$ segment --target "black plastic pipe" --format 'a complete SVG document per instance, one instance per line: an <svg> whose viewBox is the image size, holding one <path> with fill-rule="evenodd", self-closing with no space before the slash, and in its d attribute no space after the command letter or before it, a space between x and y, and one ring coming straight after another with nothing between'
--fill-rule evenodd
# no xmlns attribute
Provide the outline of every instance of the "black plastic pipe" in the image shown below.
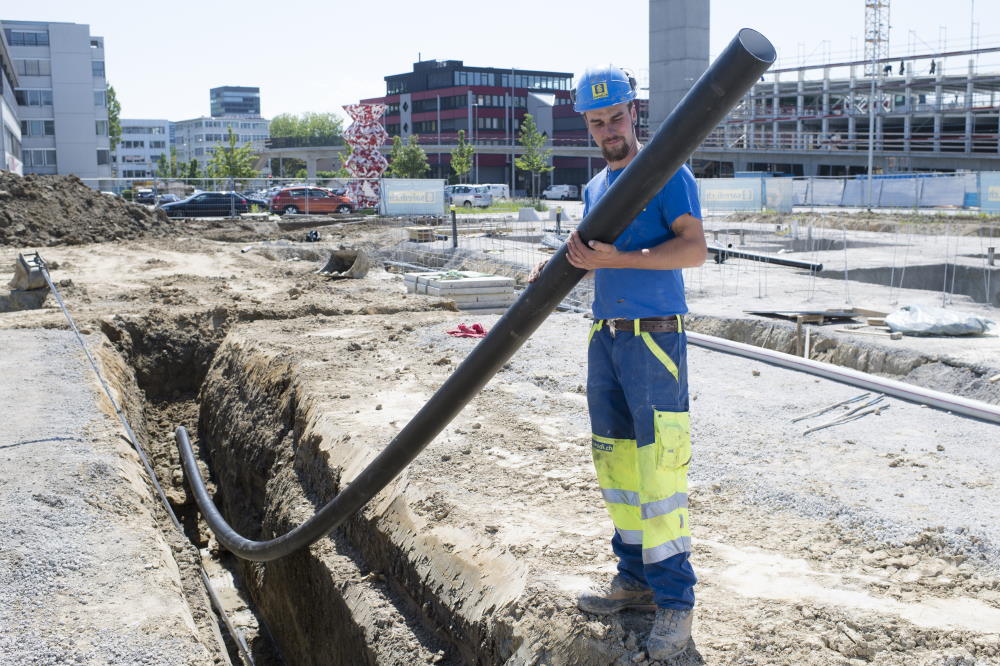
<svg viewBox="0 0 1000 666"><path fill-rule="evenodd" d="M823 264L790 259L786 259L769 255L734 250L726 248L717 247L709 245L708 252L714 254L716 263L722 263L728 258L738 258L808 270L815 272L820 272L823 268Z"/></svg>
<svg viewBox="0 0 1000 666"><path fill-rule="evenodd" d="M311 518L282 536L266 541L254 541L237 534L224 520L205 489L184 427L175 431L186 477L204 517L220 543L240 558L257 561L274 560L309 545L346 520L407 467L502 367L560 303L587 272L568 263L565 246L554 254L543 270L431 398L389 444L355 479ZM651 200L777 58L772 43L755 30L743 29L689 91L655 134L577 227L583 241L596 240L612 243Z"/></svg>

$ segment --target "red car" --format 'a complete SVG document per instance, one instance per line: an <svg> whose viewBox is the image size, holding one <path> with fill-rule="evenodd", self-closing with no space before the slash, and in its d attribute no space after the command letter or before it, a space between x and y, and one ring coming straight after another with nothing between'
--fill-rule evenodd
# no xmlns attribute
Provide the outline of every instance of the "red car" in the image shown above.
<svg viewBox="0 0 1000 666"><path fill-rule="evenodd" d="M325 188L305 186L283 188L271 198L270 208L273 213L284 214L349 213L354 212L355 204L348 196L337 194Z"/></svg>

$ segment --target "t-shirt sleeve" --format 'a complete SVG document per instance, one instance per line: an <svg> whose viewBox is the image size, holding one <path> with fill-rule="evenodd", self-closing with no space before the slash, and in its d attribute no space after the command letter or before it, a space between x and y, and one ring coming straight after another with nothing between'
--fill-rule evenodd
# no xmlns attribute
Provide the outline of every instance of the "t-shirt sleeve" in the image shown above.
<svg viewBox="0 0 1000 666"><path fill-rule="evenodd" d="M588 213L590 208L589 195L589 184L584 186L583 195L583 215L585 218Z"/></svg>
<svg viewBox="0 0 1000 666"><path fill-rule="evenodd" d="M689 214L696 218L701 219L701 211L696 180L688 167L684 166L668 181L665 194L666 208L666 221L668 225L672 225L673 221L682 215Z"/></svg>

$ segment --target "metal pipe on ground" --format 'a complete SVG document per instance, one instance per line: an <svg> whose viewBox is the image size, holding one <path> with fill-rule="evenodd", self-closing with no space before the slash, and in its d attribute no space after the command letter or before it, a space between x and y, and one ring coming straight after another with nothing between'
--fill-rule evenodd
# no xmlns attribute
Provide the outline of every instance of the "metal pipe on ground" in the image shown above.
<svg viewBox="0 0 1000 666"><path fill-rule="evenodd" d="M717 247L709 245L708 252L714 254L716 263L722 263L729 258L738 258L808 270L815 272L820 272L823 268L823 264L782 258L768 255Z"/></svg>
<svg viewBox="0 0 1000 666"><path fill-rule="evenodd" d="M995 423L1000 424L1000 407L983 402L937 391L874 375L781 352L689 331L687 335L690 344L713 350L741 356L786 368L805 372L862 388L875 391L913 402Z"/></svg>
<svg viewBox="0 0 1000 666"><path fill-rule="evenodd" d="M220 543L240 558L257 561L271 561L310 545L346 520L405 469L504 365L587 273L567 262L565 246L553 255L535 282L531 283L488 334L394 439L364 470L311 518L288 533L267 541L250 540L236 533L218 512L205 488L185 429L178 426L175 437L181 454L184 471L203 516ZM692 87L656 133L578 226L582 241L596 240L611 243L618 237L777 58L771 43L755 30L743 29Z"/></svg>

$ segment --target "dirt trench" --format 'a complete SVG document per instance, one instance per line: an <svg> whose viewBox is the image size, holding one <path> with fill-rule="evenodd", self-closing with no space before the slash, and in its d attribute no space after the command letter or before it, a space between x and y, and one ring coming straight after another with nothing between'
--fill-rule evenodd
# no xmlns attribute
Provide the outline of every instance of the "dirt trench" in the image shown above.
<svg viewBox="0 0 1000 666"><path fill-rule="evenodd" d="M598 553L584 546L580 563L537 561L533 546L494 541L505 532L503 512L491 520L466 509L441 483L466 484L461 475L449 482L440 467L518 459L509 448L511 435L529 442L545 435L499 419L495 409L474 409L449 431L456 443L424 453L429 465L416 465L340 529L307 550L268 564L239 561L220 548L198 517L181 476L172 430L180 423L188 426L217 504L239 533L254 539L274 538L304 521L348 483L452 369L461 352L419 359L403 350L427 350L422 335L453 317L447 311L366 312L297 315L301 312L215 310L169 314L163 311L103 319L100 328L128 362L144 401L129 407L138 434L147 441L157 472L192 542L233 575L244 602L236 608L257 663L334 664L442 663L447 664L582 664L641 663L641 638L648 629L648 617L630 615L610 623L596 622L572 608L573 571ZM807 647L875 663L906 647L945 650L956 643L943 634L899 626L886 640L865 620L818 604L793 607L817 629L820 641ZM739 496L725 485L692 494L692 506L707 524L702 538L738 544L755 538L723 524ZM869 549L873 567L954 570L953 548L930 537L921 547ZM910 372L921 362L820 342L815 353L862 370L898 375ZM795 330L779 325L748 340L737 323L695 319L691 328L793 352ZM527 375L536 386L568 397L578 390L544 370L515 363L500 374L516 388ZM805 525L795 531L803 549L821 560L864 543L847 531L817 543ZM785 636L788 609L781 603L767 615L783 618L773 629L779 637L753 650L795 654L795 637ZM597 492L587 474L578 471L559 483L584 498ZM500 502L532 484L514 485L501 473L486 502ZM714 545L699 553L702 564L728 566L725 546ZM733 645L718 639L709 652L729 664ZM726 624L727 608L710 620ZM703 663L696 652L684 664Z"/></svg>
<svg viewBox="0 0 1000 666"><path fill-rule="evenodd" d="M892 349L884 345L848 340L833 333L827 333L821 325L811 329L810 359L871 374L884 376L912 384L993 404L1000 404L1000 383L990 381L1000 370L1000 361L990 366L965 363L944 357L928 355L905 349ZM795 324L737 317L729 318L689 314L684 319L689 330L755 346L796 355L799 342Z"/></svg>

